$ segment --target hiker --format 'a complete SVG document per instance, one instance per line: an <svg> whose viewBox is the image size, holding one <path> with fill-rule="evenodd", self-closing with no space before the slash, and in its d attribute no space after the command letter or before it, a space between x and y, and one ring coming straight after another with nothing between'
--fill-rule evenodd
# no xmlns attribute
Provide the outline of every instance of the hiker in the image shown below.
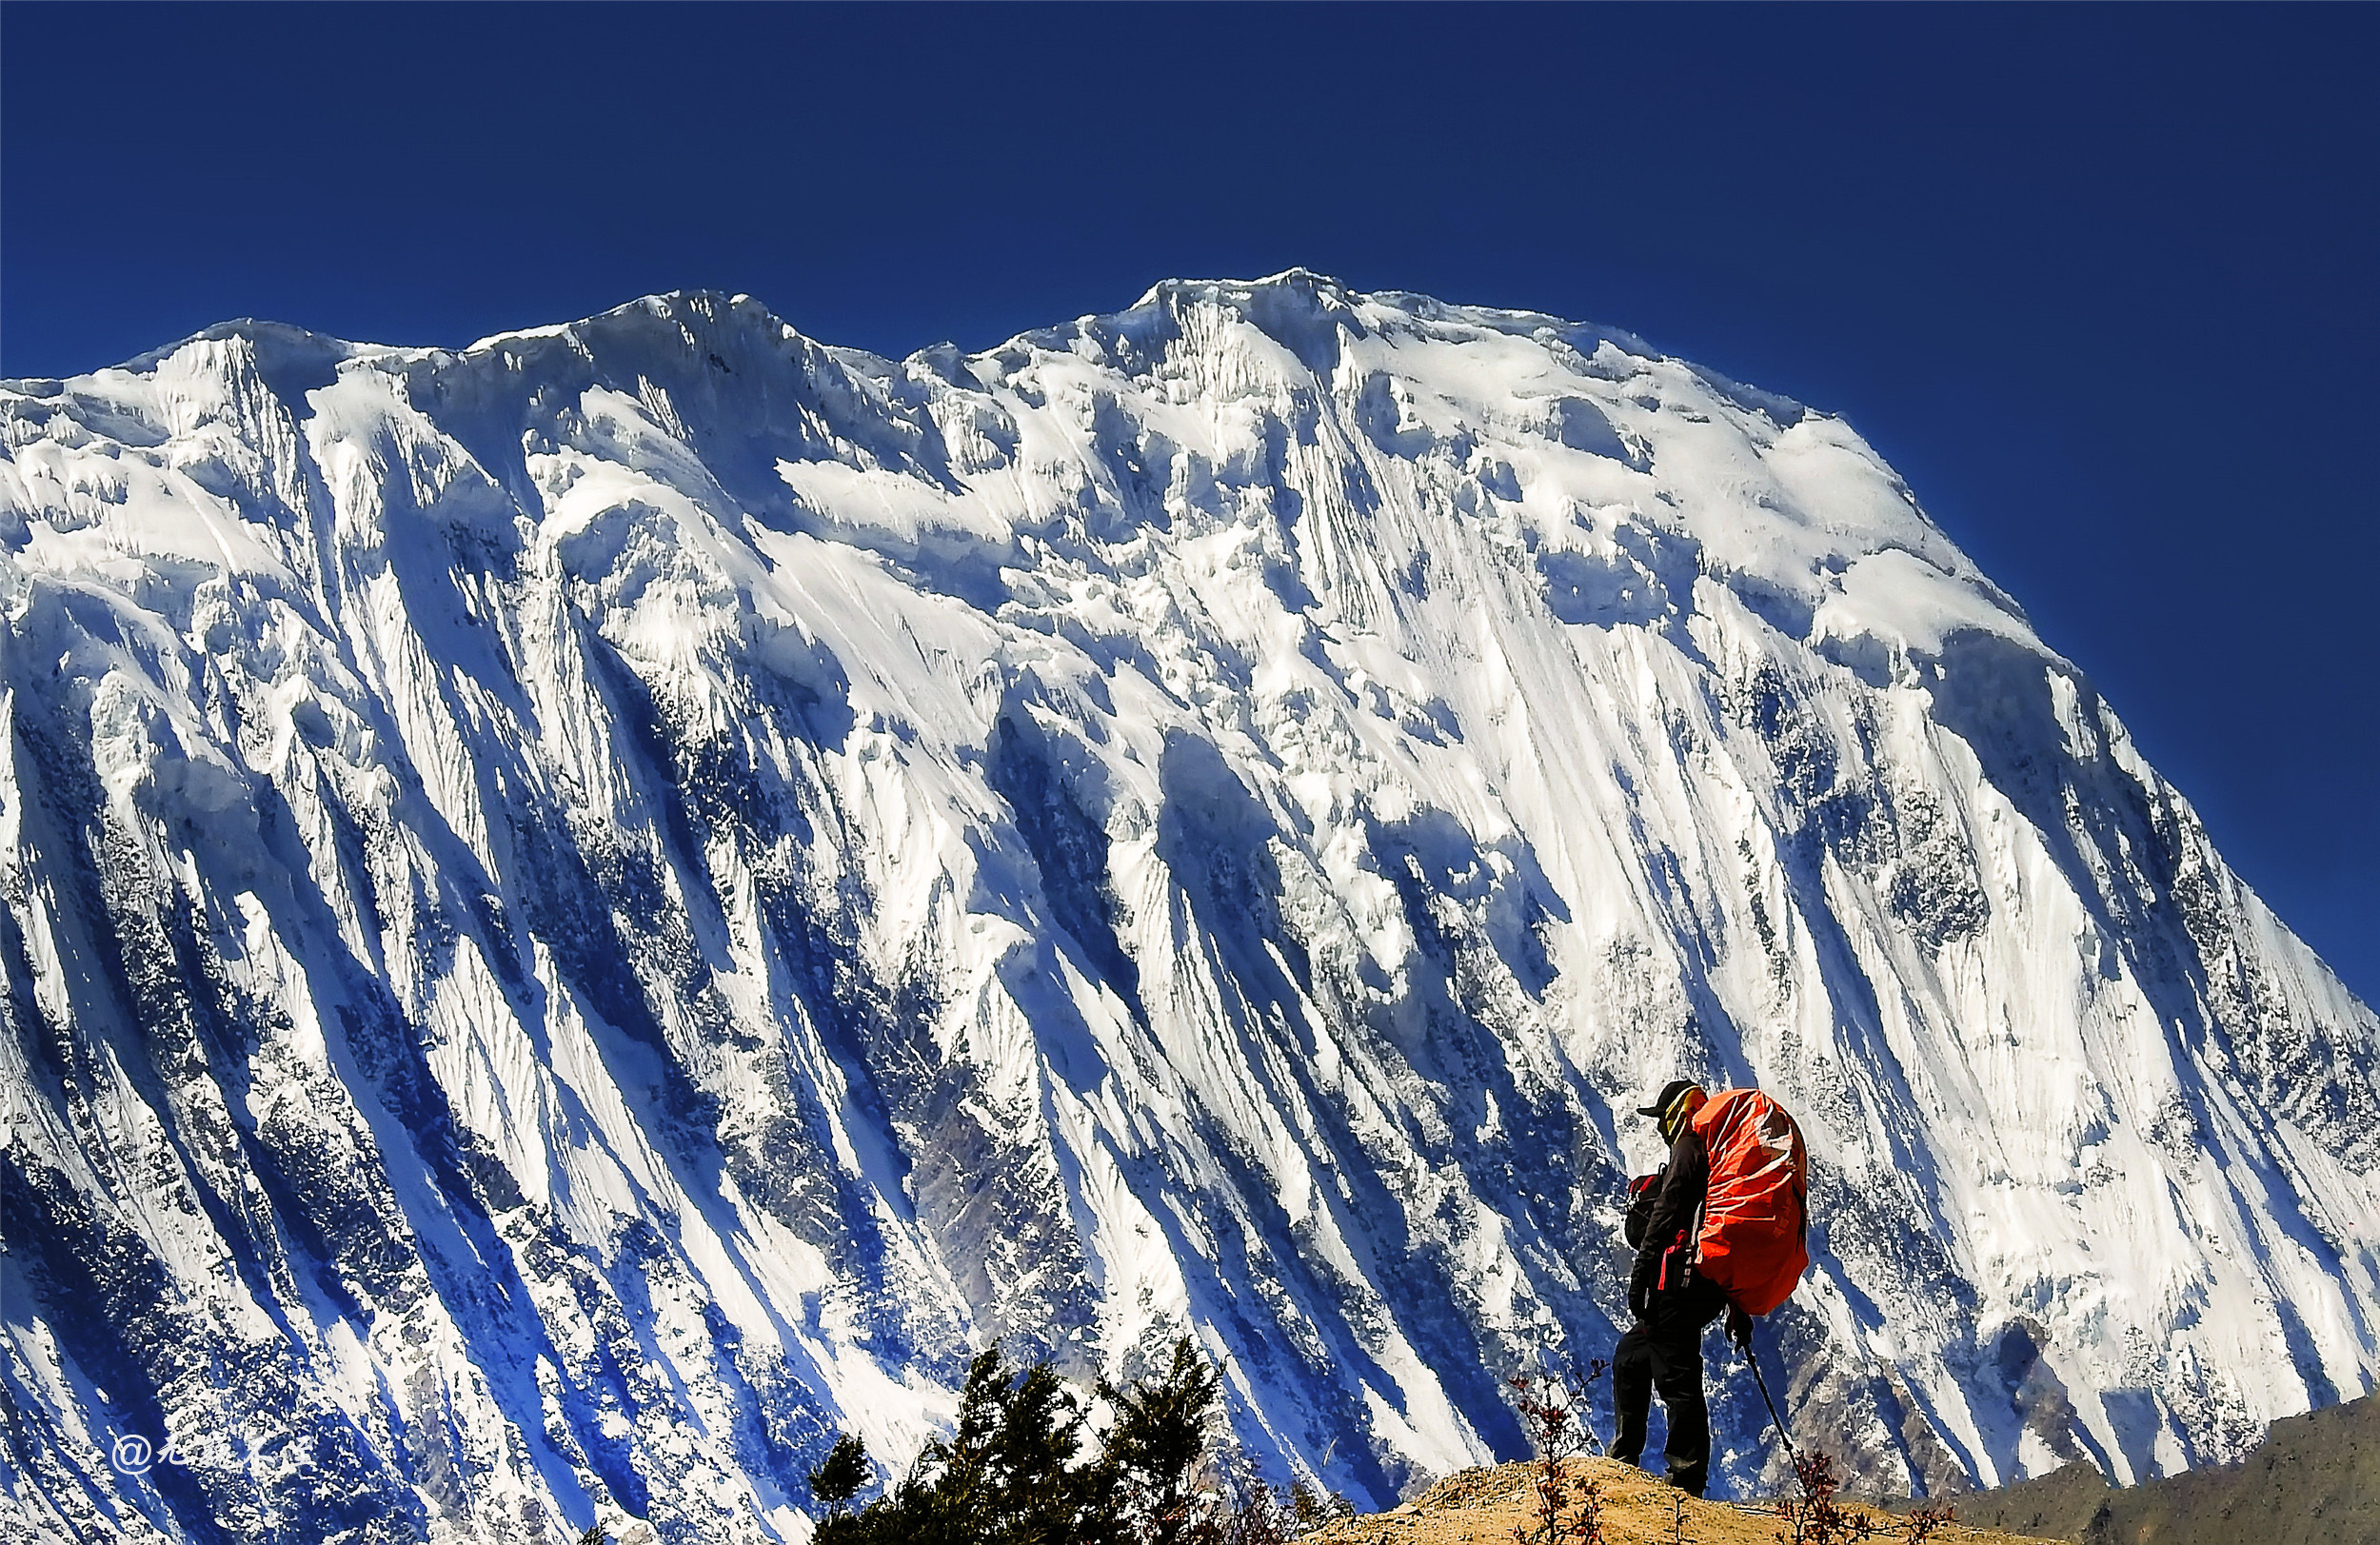
<svg viewBox="0 0 2380 1545"><path fill-rule="evenodd" d="M1676 1080L1637 1114L1656 1119L1671 1154L1661 1172L1634 1181L1624 1234L1636 1253L1629 1296L1635 1322L1615 1349L1612 1379L1618 1433L1612 1456L1634 1464L1643 1451L1652 1391L1658 1389L1669 1417L1665 1455L1671 1483L1698 1497L1707 1485L1710 1440L1700 1351L1702 1332L1725 1311L1729 1336L1749 1357L1754 1316L1769 1314L1786 1300L1807 1268L1808 1177L1806 1149L1798 1126L1777 1102L1756 1089L1730 1089L1712 1099L1692 1080Z"/></svg>
<svg viewBox="0 0 2380 1545"><path fill-rule="evenodd" d="M1635 1322L1616 1344L1612 1374L1617 1435L1611 1456L1636 1464L1645 1444L1651 1396L1657 1387L1669 1420L1664 1455L1670 1483L1699 1497L1707 1486L1710 1442L1700 1343L1706 1327L1728 1312L1730 1337L1748 1347L1752 1329L1749 1315L1731 1305L1719 1286L1695 1269L1699 1218L1706 1197L1710 1166L1705 1139L1693 1119L1708 1101L1704 1089L1691 1080L1677 1080L1638 1115L1656 1118L1671 1154L1663 1171L1637 1180L1625 1226L1626 1240L1636 1249L1629 1297Z"/></svg>

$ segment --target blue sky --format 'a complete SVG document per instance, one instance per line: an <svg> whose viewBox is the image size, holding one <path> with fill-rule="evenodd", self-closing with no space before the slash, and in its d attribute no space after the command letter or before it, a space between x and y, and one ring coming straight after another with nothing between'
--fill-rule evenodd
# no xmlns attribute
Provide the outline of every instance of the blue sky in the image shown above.
<svg viewBox="0 0 2380 1545"><path fill-rule="evenodd" d="M2083 665L2201 813L2232 863L2369 1000L2380 1000L2380 709L2373 587L2380 575L2380 8L995 8L70 6L0 6L0 373L64 374L125 358L229 316L258 314L372 341L455 344L678 287L749 290L814 337L897 354L944 338L981 347L1028 327L1125 305L1160 276L1251 275L1302 264L1350 282L1590 318L1847 417L1907 475L1936 520L2026 605L2046 640Z"/></svg>

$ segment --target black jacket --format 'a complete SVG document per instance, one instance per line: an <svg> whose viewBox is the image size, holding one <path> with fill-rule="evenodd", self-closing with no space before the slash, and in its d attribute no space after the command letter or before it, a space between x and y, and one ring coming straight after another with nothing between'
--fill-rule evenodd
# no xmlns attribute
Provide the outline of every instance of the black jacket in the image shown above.
<svg viewBox="0 0 2380 1545"><path fill-rule="evenodd" d="M1643 1232L1637 1236L1636 1208L1632 1208L1628 1230L1632 1243L1639 1240L1631 1280L1630 1308L1641 1317L1648 1313L1655 1295L1678 1290L1688 1279L1696 1243L1695 1237L1699 1213L1706 1199L1709 1179L1707 1145L1689 1120L1673 1144L1667 1165L1643 1212Z"/></svg>

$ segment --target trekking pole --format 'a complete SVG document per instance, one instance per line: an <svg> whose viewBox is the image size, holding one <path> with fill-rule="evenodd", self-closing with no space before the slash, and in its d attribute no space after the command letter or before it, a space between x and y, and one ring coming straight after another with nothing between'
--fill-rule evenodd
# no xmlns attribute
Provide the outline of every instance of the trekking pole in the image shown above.
<svg viewBox="0 0 2380 1545"><path fill-rule="evenodd" d="M1801 1475L1801 1461L1797 1451L1792 1443L1784 1420L1768 1389L1748 1338L1741 1348L1779 1436L1780 1440L1794 1465L1798 1481ZM1802 1482L1806 1492L1808 1483Z"/></svg>

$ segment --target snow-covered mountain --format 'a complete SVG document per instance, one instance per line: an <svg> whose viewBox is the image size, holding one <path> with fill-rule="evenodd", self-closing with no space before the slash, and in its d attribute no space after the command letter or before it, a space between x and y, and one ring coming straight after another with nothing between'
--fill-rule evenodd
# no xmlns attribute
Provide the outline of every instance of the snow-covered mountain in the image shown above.
<svg viewBox="0 0 2380 1545"><path fill-rule="evenodd" d="M1995 1483L2088 1455L2123 1480L2237 1454L2273 1417L2371 1390L2380 1372L2380 1023L2234 877L2079 670L2048 649L1847 424L1586 325L1341 287L1300 271L1256 283L1166 283L1121 314L898 362L809 342L748 298L681 293L454 351L354 346L268 324L232 323L120 368L0 391L0 1075L10 1111L0 1185L0 1465L11 1538L105 1525L130 1538L549 1540L634 1515L674 1542L803 1538L803 1473L842 1427L897 1463L948 1413L962 1359L984 1342L1122 1377L1186 1330L1223 1365L1237 1431L1266 1465L1382 1502L1419 1477L1523 1450L1503 1376L1608 1350L1624 1311L1621 1184L1656 1148L1629 1108L1678 1071L1772 1089L1800 1116L1818 1169L1814 1277L1763 1335L1800 1433L1885 1484ZM1728 1483L1753 1485L1775 1460L1740 1367L1715 1393Z"/></svg>

